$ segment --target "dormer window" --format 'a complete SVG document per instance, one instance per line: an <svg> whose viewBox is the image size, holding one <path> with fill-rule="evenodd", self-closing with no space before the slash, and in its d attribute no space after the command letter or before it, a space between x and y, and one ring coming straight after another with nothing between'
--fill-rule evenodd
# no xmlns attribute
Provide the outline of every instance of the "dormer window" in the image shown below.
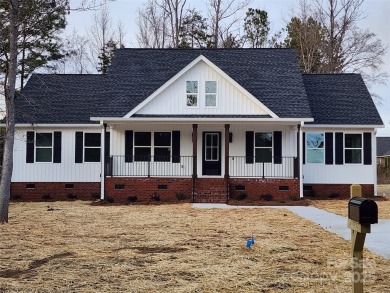
<svg viewBox="0 0 390 293"><path fill-rule="evenodd" d="M186 84L187 102L187 106L190 107L197 107L198 105L198 81L187 81Z"/></svg>
<svg viewBox="0 0 390 293"><path fill-rule="evenodd" d="M205 84L205 106L208 107L216 107L217 105L217 82L215 81L206 81Z"/></svg>

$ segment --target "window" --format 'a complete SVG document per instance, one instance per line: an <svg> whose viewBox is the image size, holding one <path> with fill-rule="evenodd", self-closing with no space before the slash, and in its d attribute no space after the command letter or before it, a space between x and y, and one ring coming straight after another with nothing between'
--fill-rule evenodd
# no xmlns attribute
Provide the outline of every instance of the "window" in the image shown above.
<svg viewBox="0 0 390 293"><path fill-rule="evenodd" d="M52 162L53 154L53 134L51 133L36 133L36 162Z"/></svg>
<svg viewBox="0 0 390 293"><path fill-rule="evenodd" d="M206 133L205 136L205 155L206 153L205 161L219 161L219 133Z"/></svg>
<svg viewBox="0 0 390 293"><path fill-rule="evenodd" d="M187 102L187 106L190 107L197 107L198 105L198 82L196 81L187 81L186 84Z"/></svg>
<svg viewBox="0 0 390 293"><path fill-rule="evenodd" d="M171 152L171 132L155 132L154 135L154 161L159 162L170 162Z"/></svg>
<svg viewBox="0 0 390 293"><path fill-rule="evenodd" d="M215 81L206 81L205 84L205 106L208 107L216 107L217 105L217 82Z"/></svg>
<svg viewBox="0 0 390 293"><path fill-rule="evenodd" d="M306 136L306 159L307 163L324 163L324 134L322 133L307 133Z"/></svg>
<svg viewBox="0 0 390 293"><path fill-rule="evenodd" d="M84 136L84 162L100 162L101 146L101 134L99 133L85 133Z"/></svg>
<svg viewBox="0 0 390 293"><path fill-rule="evenodd" d="M350 164L361 164L362 162L362 135L360 134L345 134L345 149L344 147L345 155L345 163Z"/></svg>
<svg viewBox="0 0 390 293"><path fill-rule="evenodd" d="M255 133L255 162L272 162L272 132L266 132L264 133Z"/></svg>
<svg viewBox="0 0 390 293"><path fill-rule="evenodd" d="M151 153L151 133L149 132L135 132L134 137L134 160L137 161L150 161Z"/></svg>

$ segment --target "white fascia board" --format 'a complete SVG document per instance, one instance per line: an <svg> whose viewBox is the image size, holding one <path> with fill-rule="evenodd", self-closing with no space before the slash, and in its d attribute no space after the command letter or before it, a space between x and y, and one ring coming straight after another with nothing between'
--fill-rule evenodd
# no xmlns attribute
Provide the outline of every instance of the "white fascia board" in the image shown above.
<svg viewBox="0 0 390 293"><path fill-rule="evenodd" d="M302 127L307 128L350 128L348 129L355 128L372 128L370 129L379 128L385 128L385 125L344 125L346 124L340 125L335 125L331 124L323 125L317 124L313 125L311 124L307 124Z"/></svg>
<svg viewBox="0 0 390 293"><path fill-rule="evenodd" d="M103 121L109 123L115 123L138 122L166 122L170 123L175 122L189 123L200 122L226 122L230 123L239 122L262 122L273 123L277 122L286 123L292 123L313 122L313 118L227 118L180 118L175 118L163 117L159 118L137 117L122 118L114 117L91 117L90 120L93 121Z"/></svg>
<svg viewBox="0 0 390 293"><path fill-rule="evenodd" d="M20 128L98 128L102 127L98 124L30 124L18 123L20 124L15 124L15 127ZM0 124L1 127L5 127L6 125L4 124Z"/></svg>
<svg viewBox="0 0 390 293"><path fill-rule="evenodd" d="M195 66L198 62L203 61L218 73L224 78L234 85L240 92L247 96L257 105L261 108L269 115L273 118L278 118L278 116L262 103L244 88L235 81L228 75L217 66L209 60L204 56L200 55L181 70L174 76L147 98L132 110L123 117L128 118L137 112L167 88L177 80L183 75L190 69Z"/></svg>

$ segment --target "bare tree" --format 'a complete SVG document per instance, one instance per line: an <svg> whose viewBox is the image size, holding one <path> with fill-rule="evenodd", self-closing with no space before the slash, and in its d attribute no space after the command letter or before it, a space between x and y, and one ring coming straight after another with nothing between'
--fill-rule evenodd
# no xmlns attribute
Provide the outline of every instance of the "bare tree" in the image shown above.
<svg viewBox="0 0 390 293"><path fill-rule="evenodd" d="M116 38L119 46L121 48L125 48L125 43L126 31L122 22L120 20L117 24L117 34Z"/></svg>
<svg viewBox="0 0 390 293"><path fill-rule="evenodd" d="M180 38L180 29L183 24L183 19L185 16L185 10L186 0L162 0L162 2L159 6L165 11L165 15L168 19L170 24L170 29L171 43L172 47L176 48L179 46Z"/></svg>
<svg viewBox="0 0 390 293"><path fill-rule="evenodd" d="M249 5L253 0L207 0L207 2L211 24L213 39L213 44L215 48L217 48L222 45L220 41L221 35L229 35L230 30L236 22L237 23L240 19L238 13Z"/></svg>

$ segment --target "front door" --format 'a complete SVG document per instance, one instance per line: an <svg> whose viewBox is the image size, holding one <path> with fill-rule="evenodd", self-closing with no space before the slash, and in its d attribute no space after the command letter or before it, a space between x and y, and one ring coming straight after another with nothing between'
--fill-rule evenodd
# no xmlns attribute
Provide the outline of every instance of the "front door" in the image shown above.
<svg viewBox="0 0 390 293"><path fill-rule="evenodd" d="M203 143L202 152L203 156L202 163L202 175L221 175L221 132L203 132Z"/></svg>

